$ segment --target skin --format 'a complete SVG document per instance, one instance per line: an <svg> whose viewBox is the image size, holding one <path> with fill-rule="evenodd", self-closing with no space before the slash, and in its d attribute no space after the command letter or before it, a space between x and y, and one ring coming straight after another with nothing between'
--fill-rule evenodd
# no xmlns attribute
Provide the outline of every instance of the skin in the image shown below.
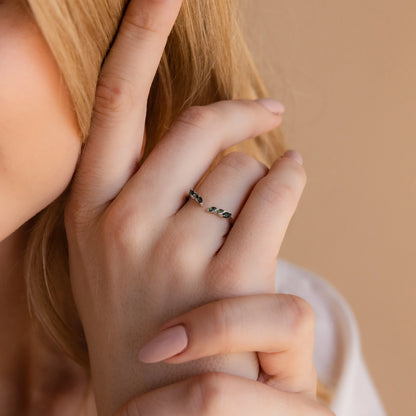
<svg viewBox="0 0 416 416"><path fill-rule="evenodd" d="M128 345L118 337L105 348L120 347L114 363L122 363L119 380L122 392L115 391L107 398L103 397L104 385L114 369L113 363L103 363L96 342L113 330L116 335L127 335L132 323L129 316L141 301L140 297L119 309L126 294L117 286L115 293L105 291L111 281L107 280L97 299L90 294L94 281L78 252L85 243L91 230L103 235L101 228L85 227L86 223L99 225L110 202L134 174L143 144L136 142L137 124L143 123L146 98L166 37L179 9L180 1L135 0L129 7L127 15L131 22L140 23L139 12L145 10L153 14L158 30L148 33L134 33L135 25L125 24L106 65L104 74L123 70L122 76L128 79L140 68L140 83L136 76L128 84L136 86L133 93L138 113L104 106L109 77L104 77L90 139L65 217L71 252L71 277L75 286L76 299L87 333L95 375L104 377L94 382L100 406L109 405L99 415L112 414L124 403L116 415L175 414L191 415L256 414L273 415L278 408L286 416L302 413L323 416L332 414L315 401L316 375L312 360L313 342L313 313L305 301L289 295L264 294L259 297L251 297L235 292L233 298L210 303L185 314L201 300L201 295L193 291L199 301L176 303L172 310L183 314L165 325L183 324L186 328L188 341L186 350L169 361L176 364L224 353L256 354L264 371L245 365L251 379L213 372L191 377L163 388L132 391L127 385L130 367L140 368L138 359L129 361L143 344L156 334L165 318L173 318L176 314L149 315L143 332L136 344ZM3 58L0 63L0 272L0 351L0 407L6 416L37 412L44 415L96 415L91 393L87 404L82 400L88 383L85 373L50 344L42 330L33 324L27 310L21 260L27 238L25 223L60 195L70 182L79 156L80 145L75 117L69 98L61 84L59 70L40 32L19 1L0 1L0 53ZM235 129L241 119L253 122L242 126L236 142L276 126L281 120L259 104L225 103L218 105L226 126ZM273 172L293 187L298 199L304 184L304 173L293 159L285 158ZM247 175L243 182L247 192L267 173L254 159L246 157ZM154 173L159 172L158 165L165 166L166 156L183 154L175 145L176 151L159 151L152 159ZM122 212L133 202L132 189L125 189L112 214ZM225 223L218 220L209 251L217 245ZM93 241L92 255L109 246L106 238ZM207 180L205 189L217 188L219 176L224 179L226 171L217 170L217 180ZM130 268L129 261L113 256L112 266ZM293 214L295 205L282 205L286 223ZM207 137L219 134L214 124L204 126ZM86 173L90 169L103 181L94 185ZM96 311L104 311L104 318L118 313L101 326ZM263 280L263 286L255 290L271 292L271 280ZM238 330L246 313L252 317L250 322L244 321L244 335ZM195 134L195 128L181 131L182 138ZM227 158L229 167L238 157L243 160L241 155ZM123 137L126 146L119 146L115 137ZM103 135L107 135L106 148L99 144ZM199 403L191 392L202 392ZM166 298L162 283L157 294ZM242 198L233 211L237 213L243 204ZM123 93L120 101L110 100L112 104L123 104ZM106 237L114 234L107 224ZM131 39L141 39L132 49ZM102 307L109 300L114 309ZM280 326L279 336L270 329ZM254 292L247 279L244 287ZM214 310L229 311L227 317ZM225 318L213 322L212 315ZM210 149L213 158L218 147ZM102 264L105 275L111 276Z"/></svg>
<svg viewBox="0 0 416 416"><path fill-rule="evenodd" d="M195 207L195 202L186 198L187 190L197 184L219 151L275 128L281 121L277 103L270 101L225 101L186 110L176 121L138 170L134 171L143 135L147 98L167 38L181 6L181 0L137 0L129 3L114 44L104 63L97 87L93 117L88 142L77 169L65 213L72 288L88 343L92 375L99 415L112 415L128 399L134 398L122 411L122 415L172 414L172 407L175 414L222 415L240 413L275 414L278 408L286 416L298 414L327 415L333 413L306 396L316 376L310 354L298 344L284 364L292 375L288 376L278 365L281 354L291 349L290 345L263 350L266 356L238 348L231 337L220 350L230 354L171 365L157 362L144 365L138 364L138 348L154 335L164 321L214 299L260 293L273 294L277 254L306 182L306 173L292 153L276 161L269 170L247 155L236 152L227 156L204 180L198 190L234 213L237 218L231 232L224 220L208 215ZM283 319L295 339L300 335L294 322L304 315L305 305L284 296L294 319L282 309ZM271 380L291 393L284 393L258 380L259 365L264 365L266 382ZM295 374L308 380L309 387L290 386ZM254 389L234 405L229 400L250 389L250 384ZM224 313L218 313L219 328L227 325ZM299 365L299 354L309 356L306 367ZM266 403L256 401L261 390ZM248 397L252 407L243 406ZM242 313L239 324L246 323ZM203 229L203 239L197 231Z"/></svg>
<svg viewBox="0 0 416 416"><path fill-rule="evenodd" d="M76 120L68 96L60 83L60 72L52 55L36 24L19 1L10 0L0 4L0 53L2 57L0 64L0 216L0 242L60 195L67 186L72 176L79 156L81 143L78 136Z"/></svg>
<svg viewBox="0 0 416 416"><path fill-rule="evenodd" d="M75 398L74 407L80 404L80 396L86 385L85 374L51 345L40 328L34 326L30 319L26 303L22 264L21 260L27 238L26 222L58 197L67 186L73 174L81 147L76 121L68 95L60 82L60 72L50 51L37 26L20 1L0 1L0 122L0 333L0 407L6 415L22 414L28 409L46 409L60 406L69 398Z"/></svg>

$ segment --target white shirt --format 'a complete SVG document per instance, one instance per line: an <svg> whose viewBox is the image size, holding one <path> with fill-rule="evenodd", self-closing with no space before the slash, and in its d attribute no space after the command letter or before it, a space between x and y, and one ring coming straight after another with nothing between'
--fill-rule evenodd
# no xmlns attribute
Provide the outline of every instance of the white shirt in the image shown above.
<svg viewBox="0 0 416 416"><path fill-rule="evenodd" d="M296 295L302 297L313 307L316 319L314 353L314 362L319 379L335 392L330 409L338 416L387 416L382 403L367 368L361 349L361 338L355 317L349 305L339 292L326 280L305 269L279 258L276 270L276 292Z"/></svg>

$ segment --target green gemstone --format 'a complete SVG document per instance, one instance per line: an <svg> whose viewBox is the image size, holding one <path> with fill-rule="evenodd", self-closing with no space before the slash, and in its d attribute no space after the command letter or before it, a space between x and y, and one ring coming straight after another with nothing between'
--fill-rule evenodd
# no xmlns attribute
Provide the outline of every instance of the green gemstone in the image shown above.
<svg viewBox="0 0 416 416"><path fill-rule="evenodd" d="M218 214L221 214L225 211L223 209L219 209L215 212Z"/></svg>
<svg viewBox="0 0 416 416"><path fill-rule="evenodd" d="M197 199L197 201L201 204L203 201L202 197L198 196Z"/></svg>
<svg viewBox="0 0 416 416"><path fill-rule="evenodd" d="M227 218L231 217L232 214L228 212L226 212L222 214L223 218Z"/></svg>
<svg viewBox="0 0 416 416"><path fill-rule="evenodd" d="M209 207L209 212L217 211L215 210L218 208L214 207L211 207L210 209Z"/></svg>

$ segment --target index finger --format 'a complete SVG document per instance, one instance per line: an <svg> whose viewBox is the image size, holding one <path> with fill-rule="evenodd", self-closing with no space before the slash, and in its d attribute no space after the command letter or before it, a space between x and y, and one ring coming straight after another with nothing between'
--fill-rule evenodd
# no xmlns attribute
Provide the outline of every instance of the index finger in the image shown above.
<svg viewBox="0 0 416 416"><path fill-rule="evenodd" d="M147 103L149 92L169 35L180 9L183 0L133 0L129 2L114 42L104 62L98 81L89 137L76 173L73 186L77 198L93 208L106 203L115 197L133 173L140 156L142 146Z"/></svg>
<svg viewBox="0 0 416 416"><path fill-rule="evenodd" d="M144 362L151 363L162 361L172 364L178 364L217 354L257 351L262 369L267 377L266 383L281 390L300 393L312 398L316 397L317 383L316 372L313 360L315 317L312 306L300 297L286 294L261 294L229 298L211 302L185 313L164 324L156 337L142 347L139 353L139 359Z"/></svg>

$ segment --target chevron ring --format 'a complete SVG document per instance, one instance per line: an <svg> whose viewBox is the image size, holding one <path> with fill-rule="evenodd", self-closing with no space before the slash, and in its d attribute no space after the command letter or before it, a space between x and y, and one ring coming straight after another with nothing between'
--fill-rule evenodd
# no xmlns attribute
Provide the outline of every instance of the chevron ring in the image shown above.
<svg viewBox="0 0 416 416"><path fill-rule="evenodd" d="M224 210L225 209L220 209L216 207L211 207L206 209L206 212L208 212L230 220L232 223L233 221L232 215L231 213ZM203 198L191 189L189 192L189 197L194 200L202 207L203 207Z"/></svg>

